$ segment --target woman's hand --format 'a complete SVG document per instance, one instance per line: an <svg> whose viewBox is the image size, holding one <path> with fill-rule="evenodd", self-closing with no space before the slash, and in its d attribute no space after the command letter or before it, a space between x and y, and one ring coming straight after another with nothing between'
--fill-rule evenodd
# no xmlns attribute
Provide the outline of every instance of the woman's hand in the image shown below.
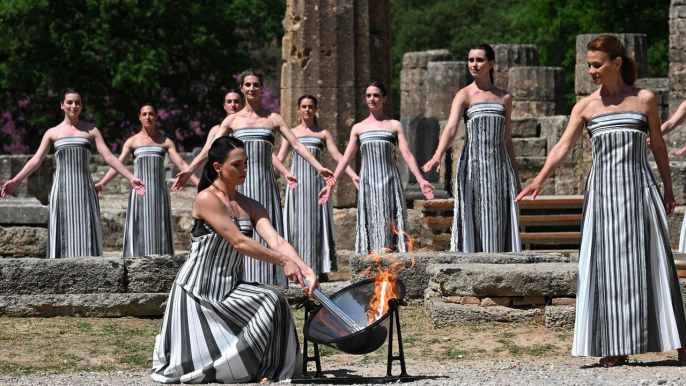
<svg viewBox="0 0 686 386"><path fill-rule="evenodd" d="M665 192L664 197L666 214L669 215L673 213L675 209L675 201L672 189L665 189Z"/></svg>
<svg viewBox="0 0 686 386"><path fill-rule="evenodd" d="M528 186L521 190L521 191L514 201L518 203L519 202L525 197L529 195L531 195L532 200L535 200L540 191L540 184L539 184L535 182Z"/></svg>
<svg viewBox="0 0 686 386"><path fill-rule="evenodd" d="M436 168L437 173L438 172L440 171L440 159L431 158L422 168L422 171L426 173L427 172L431 171L431 169Z"/></svg>
<svg viewBox="0 0 686 386"><path fill-rule="evenodd" d="M191 177L191 173L187 171L182 171L177 174L177 178L176 179L172 185L172 191L176 192L181 191L190 179Z"/></svg>
<svg viewBox="0 0 686 386"><path fill-rule="evenodd" d="M291 189L295 189L298 185L298 181L296 177L290 173L288 173L284 175L284 176L288 185Z"/></svg>
<svg viewBox="0 0 686 386"><path fill-rule="evenodd" d="M336 179L331 171L331 170L322 167L318 172L321 177L323 178L327 185L331 186L335 184L336 183Z"/></svg>
<svg viewBox="0 0 686 386"><path fill-rule="evenodd" d="M359 190L360 184L360 180L359 176L356 176L352 178L352 180L356 188Z"/></svg>
<svg viewBox="0 0 686 386"><path fill-rule="evenodd" d="M331 192L332 187L331 185L327 185L320 191L318 195L319 199L319 203L320 205L324 205L328 200Z"/></svg>
<svg viewBox="0 0 686 386"><path fill-rule="evenodd" d="M95 184L95 189L97 193L97 194L99 198L102 194L104 187L100 182Z"/></svg>
<svg viewBox="0 0 686 386"><path fill-rule="evenodd" d="M130 180L130 182L133 188L140 196L144 196L145 194L145 184L139 179L135 177Z"/></svg>
<svg viewBox="0 0 686 386"><path fill-rule="evenodd" d="M319 288L317 277L314 273L311 268L307 267L302 268L293 261L289 260L284 266L284 271L287 277L296 284L299 284L304 291L311 297L314 290ZM305 278L311 286L308 288L305 283Z"/></svg>
<svg viewBox="0 0 686 386"><path fill-rule="evenodd" d="M680 155L684 153L685 151L686 153L686 147L684 147L682 148L675 153L676 155Z"/></svg>
<svg viewBox="0 0 686 386"><path fill-rule="evenodd" d="M12 179L12 180L7 181L6 183L2 185L2 190L0 194L3 198L9 198L16 188L19 183L20 182L17 182Z"/></svg>
<svg viewBox="0 0 686 386"><path fill-rule="evenodd" d="M419 182L422 192L427 199L430 200L434 199L434 196L433 191L435 187L427 181L425 180L424 180Z"/></svg>

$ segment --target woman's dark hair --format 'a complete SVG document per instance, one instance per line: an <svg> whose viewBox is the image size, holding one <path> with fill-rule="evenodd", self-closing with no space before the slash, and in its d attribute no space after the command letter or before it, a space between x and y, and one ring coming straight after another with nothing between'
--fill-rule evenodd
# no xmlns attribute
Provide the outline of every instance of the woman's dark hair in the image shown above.
<svg viewBox="0 0 686 386"><path fill-rule="evenodd" d="M312 100L315 108L318 107L318 103L317 98L311 95L308 94L300 96L297 102L298 103L298 107L300 107L302 101L306 99ZM314 122L317 126L318 124L318 119L316 115L314 117Z"/></svg>
<svg viewBox="0 0 686 386"><path fill-rule="evenodd" d="M638 66L634 59L628 56L627 55L625 47L617 37L610 35L601 35L588 43L587 48L588 51L597 51L606 53L611 61L619 57L622 59L621 74L623 81L628 85L633 85L637 77L637 72Z"/></svg>
<svg viewBox="0 0 686 386"><path fill-rule="evenodd" d="M62 101L64 101L66 97L66 95L71 94L78 94L80 97L80 92L74 88L66 88L62 93Z"/></svg>
<svg viewBox="0 0 686 386"><path fill-rule="evenodd" d="M373 82L368 83L365 89L369 87L374 87L379 88L379 89L384 97L387 96L387 90L385 86L380 82L375 81L371 81Z"/></svg>
<svg viewBox="0 0 686 386"><path fill-rule="evenodd" d="M240 148L244 148L244 142L232 136L223 136L214 140L208 153L208 158L203 170L202 176L198 185L198 193L209 187L218 178L218 174L212 165L216 162L221 164L225 162L230 152L235 149Z"/></svg>
<svg viewBox="0 0 686 386"><path fill-rule="evenodd" d="M261 85L264 86L263 75L261 71L259 70L248 69L244 71L239 75L240 81L240 85L241 87L244 83L245 79L247 76L254 76L258 77L259 80Z"/></svg>
<svg viewBox="0 0 686 386"><path fill-rule="evenodd" d="M158 116L158 111L156 107L156 106L151 103L144 103L139 106L139 116L141 113L142 108L149 106L150 107L154 110L156 116L157 114Z"/></svg>
<svg viewBox="0 0 686 386"><path fill-rule="evenodd" d="M489 45L485 43L477 43L473 45L472 45L469 50L481 50L485 51L487 60L490 61L495 61L495 52L493 48ZM489 76L492 83L494 83L494 70L492 67L489 71Z"/></svg>
<svg viewBox="0 0 686 386"><path fill-rule="evenodd" d="M245 103L245 97L243 93L238 89L234 88L231 88L225 93L224 102L226 101L226 96L229 94L233 93L238 94L242 102Z"/></svg>

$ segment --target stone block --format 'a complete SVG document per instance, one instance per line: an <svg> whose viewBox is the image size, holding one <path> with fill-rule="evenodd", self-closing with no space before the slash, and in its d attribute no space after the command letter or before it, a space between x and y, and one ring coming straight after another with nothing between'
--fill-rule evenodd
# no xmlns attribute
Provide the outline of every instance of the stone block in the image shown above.
<svg viewBox="0 0 686 386"><path fill-rule="evenodd" d="M545 325L547 328L564 329L573 329L575 325L575 306L547 306L545 309Z"/></svg>
<svg viewBox="0 0 686 386"><path fill-rule="evenodd" d="M576 298L564 297L558 297L552 299L552 305L555 306L575 306L576 304Z"/></svg>
<svg viewBox="0 0 686 386"><path fill-rule="evenodd" d="M594 88L593 82L587 71L587 47L588 43L599 36L607 33L595 33L593 34L585 34L577 35L576 40L575 93L578 95L587 95L591 93ZM648 46L647 41L647 36L644 34L633 34L609 33L617 37L622 43L626 49L627 55L633 58L638 63L638 78L645 78L649 76L647 53ZM586 70L582 74L582 68Z"/></svg>
<svg viewBox="0 0 686 386"><path fill-rule="evenodd" d="M144 257L126 258L124 261L126 267L127 287L127 292L134 293L161 293L170 292L175 278L179 270L186 260L178 257L166 255L153 255Z"/></svg>
<svg viewBox="0 0 686 386"><path fill-rule="evenodd" d="M427 64L426 87L426 104L424 116L429 117L434 117L440 120L446 120L449 118L452 102L456 94L460 89L465 87L473 80L469 72L468 67L466 62L441 62L433 61ZM430 138L429 136L424 138Z"/></svg>
<svg viewBox="0 0 686 386"><path fill-rule="evenodd" d="M437 49L435 50L431 50L416 52L408 52L403 55L403 68L427 68L428 63L434 61L448 61L452 59L452 54L446 49Z"/></svg>
<svg viewBox="0 0 686 386"><path fill-rule="evenodd" d="M506 89L508 86L508 69L520 66L539 66L539 57L536 45L516 44L498 44L493 46L495 53L494 76L494 84L498 87Z"/></svg>
<svg viewBox="0 0 686 386"><path fill-rule="evenodd" d="M684 210L686 207L682 206L677 206L672 214L667 217L668 224L670 245L673 250L678 250L680 241L680 234L683 223L684 217ZM677 205L684 202L682 201L677 201Z"/></svg>
<svg viewBox="0 0 686 386"><path fill-rule="evenodd" d="M460 304L462 303L462 297L460 296L450 296L443 299L443 300L449 303Z"/></svg>
<svg viewBox="0 0 686 386"><path fill-rule="evenodd" d="M490 264L435 264L427 266L427 273L430 277L429 286L434 290L439 292L444 296L534 296L575 296L578 272L577 264L561 263L540 263L538 264L504 264L497 266Z"/></svg>
<svg viewBox="0 0 686 386"><path fill-rule="evenodd" d="M337 248L345 250L355 250L355 243L357 231L357 212L356 208L349 208L347 209L334 209L334 219L337 242Z"/></svg>
<svg viewBox="0 0 686 386"><path fill-rule="evenodd" d="M534 321L542 316L543 312L540 308L522 309L517 309L499 306L487 307L483 307L476 305L465 305L442 302L439 300L426 300L425 305L433 321L435 328L482 325L485 323L529 323Z"/></svg>
<svg viewBox="0 0 686 386"><path fill-rule="evenodd" d="M525 157L545 157L546 155L547 143L545 138L512 138L515 154L516 156Z"/></svg>
<svg viewBox="0 0 686 386"><path fill-rule="evenodd" d="M49 207L40 203L37 199L28 197L12 198L0 200L0 225L40 225L47 226L49 215Z"/></svg>
<svg viewBox="0 0 686 386"><path fill-rule="evenodd" d="M673 1L670 7L669 16L670 19L686 18L686 5L679 5L677 4L680 2L684 4L684 0L680 0L682 1Z"/></svg>
<svg viewBox="0 0 686 386"><path fill-rule="evenodd" d="M120 258L96 257L77 257L65 259L43 259L29 258L0 260L0 295L75 294L108 293L119 293L126 292L124 260Z"/></svg>
<svg viewBox="0 0 686 386"><path fill-rule="evenodd" d="M479 298L471 296L463 296L461 299L460 304L467 305L471 304L472 305L477 305L481 304L481 300Z"/></svg>
<svg viewBox="0 0 686 386"><path fill-rule="evenodd" d="M438 146L440 135L440 127L438 119L434 117L425 117L420 115L411 117L402 117L401 121L409 144L417 164L421 167L432 158ZM417 181L415 177L410 171L404 158L400 157L400 162L401 166L400 170L401 180L405 188L409 184L416 184ZM440 177L439 173L434 170L427 173L423 173L425 178L430 182L438 182Z"/></svg>
<svg viewBox="0 0 686 386"><path fill-rule="evenodd" d="M512 306L522 306L541 305L545 305L547 302L545 296L516 296L512 298Z"/></svg>
<svg viewBox="0 0 686 386"><path fill-rule="evenodd" d="M427 67L429 62L438 61L449 61L452 55L446 50L429 50L431 51L413 52L405 53L403 57L403 68L400 75L401 101L401 107L400 116L415 116L423 113L426 106L427 93L426 86L428 71Z"/></svg>
<svg viewBox="0 0 686 386"><path fill-rule="evenodd" d="M524 118L541 117L559 115L565 112L564 101L557 102L539 101L521 101L515 100L513 103L512 118Z"/></svg>
<svg viewBox="0 0 686 386"><path fill-rule="evenodd" d="M515 67L508 70L508 90L513 96L515 101L526 101L555 102L563 100L565 93L565 73L564 68L558 67Z"/></svg>
<svg viewBox="0 0 686 386"><path fill-rule="evenodd" d="M45 227L30 227L20 226L0 227L0 256L5 256L22 257L26 256L35 257L46 257L48 231Z"/></svg>
<svg viewBox="0 0 686 386"><path fill-rule="evenodd" d="M635 81L634 86L640 88L647 89L656 93L660 92L669 91L669 78L640 78Z"/></svg>
<svg viewBox="0 0 686 386"><path fill-rule="evenodd" d="M20 184L17 187L13 195L15 197L36 197L43 205L48 203L53 180L53 175L55 170L54 161L54 156L48 155L43 161L39 168L35 171ZM0 180L3 183L11 179L18 174L32 156L30 155L0 155Z"/></svg>
<svg viewBox="0 0 686 386"><path fill-rule="evenodd" d="M481 300L481 307L502 306L510 306L512 303L512 298L510 297L487 297Z"/></svg>
<svg viewBox="0 0 686 386"><path fill-rule="evenodd" d="M102 293L100 294L53 294L0 296L0 315L8 317L54 317L58 316L81 317L160 317L164 315L168 293Z"/></svg>
<svg viewBox="0 0 686 386"><path fill-rule="evenodd" d="M511 118L511 137L516 138L537 137L538 133L538 119L533 117L528 118Z"/></svg>
<svg viewBox="0 0 686 386"><path fill-rule="evenodd" d="M492 265L493 269L502 270L501 264L514 264L527 265L533 263L556 262L567 262L568 258L558 253L535 253L529 252L507 253L470 253L448 252L415 252L406 254L386 254L380 260L380 265L384 270L399 259L403 260L405 268L400 271L398 277L405 282L407 299L421 299L429 286L430 275L426 268L431 264L473 264ZM356 254L350 257L349 263L351 274L351 281L356 282L373 276L368 268L377 266L367 255ZM444 296L458 295L450 292ZM470 292L469 296L480 296ZM411 265L414 258L414 266ZM482 295L487 296L492 294ZM499 294L492 295L499 296Z"/></svg>

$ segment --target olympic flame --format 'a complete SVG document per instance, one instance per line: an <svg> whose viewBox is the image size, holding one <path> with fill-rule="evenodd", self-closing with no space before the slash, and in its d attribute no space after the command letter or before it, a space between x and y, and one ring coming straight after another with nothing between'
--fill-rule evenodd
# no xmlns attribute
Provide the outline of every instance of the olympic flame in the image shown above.
<svg viewBox="0 0 686 386"><path fill-rule="evenodd" d="M377 275L374 279L375 289L369 305L369 310L366 311L369 326L388 312L389 307L387 302L391 299L400 297L400 293L396 292L396 283L398 275L401 269L405 268L405 263L403 259L397 258L392 259L385 269L381 259L385 253L394 252L389 247L370 252L370 258L372 261L372 266L362 273L367 276L372 270L376 269ZM404 242L406 252L411 253L413 250L414 240L407 232L401 231L406 241ZM396 235L400 235L400 233L395 225L391 224L393 231ZM414 257L411 258L411 268L415 263Z"/></svg>

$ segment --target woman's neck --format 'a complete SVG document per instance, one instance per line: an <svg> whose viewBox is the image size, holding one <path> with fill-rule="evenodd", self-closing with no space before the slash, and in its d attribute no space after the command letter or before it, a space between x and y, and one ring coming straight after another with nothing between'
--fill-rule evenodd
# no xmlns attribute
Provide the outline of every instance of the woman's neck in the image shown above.
<svg viewBox="0 0 686 386"><path fill-rule="evenodd" d="M64 124L72 126L76 126L79 122L78 116L74 118L72 118L68 117L65 113L65 117L63 121Z"/></svg>
<svg viewBox="0 0 686 386"><path fill-rule="evenodd" d="M370 118L371 118L377 121L382 121L387 119L387 117L384 112L383 110L383 106L378 107L380 108L374 109L370 109Z"/></svg>
<svg viewBox="0 0 686 386"><path fill-rule="evenodd" d="M217 178L212 185L216 190L222 193L224 197L231 201L235 199L237 193L235 184L231 184L221 180L221 178Z"/></svg>
<svg viewBox="0 0 686 386"><path fill-rule="evenodd" d="M260 98L255 100L249 100L246 104L243 110L244 111L248 114L259 114L263 109L262 105L261 107L261 102Z"/></svg>
<svg viewBox="0 0 686 386"><path fill-rule="evenodd" d="M151 138L156 134L156 127L151 125L147 127L145 126L142 127L141 134L142 134Z"/></svg>
<svg viewBox="0 0 686 386"><path fill-rule="evenodd" d="M601 96L616 97L624 92L627 86L621 77L618 77L616 81L612 82L604 83L601 87L600 92Z"/></svg>
<svg viewBox="0 0 686 386"><path fill-rule="evenodd" d="M300 125L306 128L311 130L317 127L316 123L314 122L314 118L310 118L306 119L307 118L301 118L301 122Z"/></svg>
<svg viewBox="0 0 686 386"><path fill-rule="evenodd" d="M490 74L486 74L486 75L474 79L475 84L478 89L484 91L488 91L494 88L494 86L490 79Z"/></svg>

